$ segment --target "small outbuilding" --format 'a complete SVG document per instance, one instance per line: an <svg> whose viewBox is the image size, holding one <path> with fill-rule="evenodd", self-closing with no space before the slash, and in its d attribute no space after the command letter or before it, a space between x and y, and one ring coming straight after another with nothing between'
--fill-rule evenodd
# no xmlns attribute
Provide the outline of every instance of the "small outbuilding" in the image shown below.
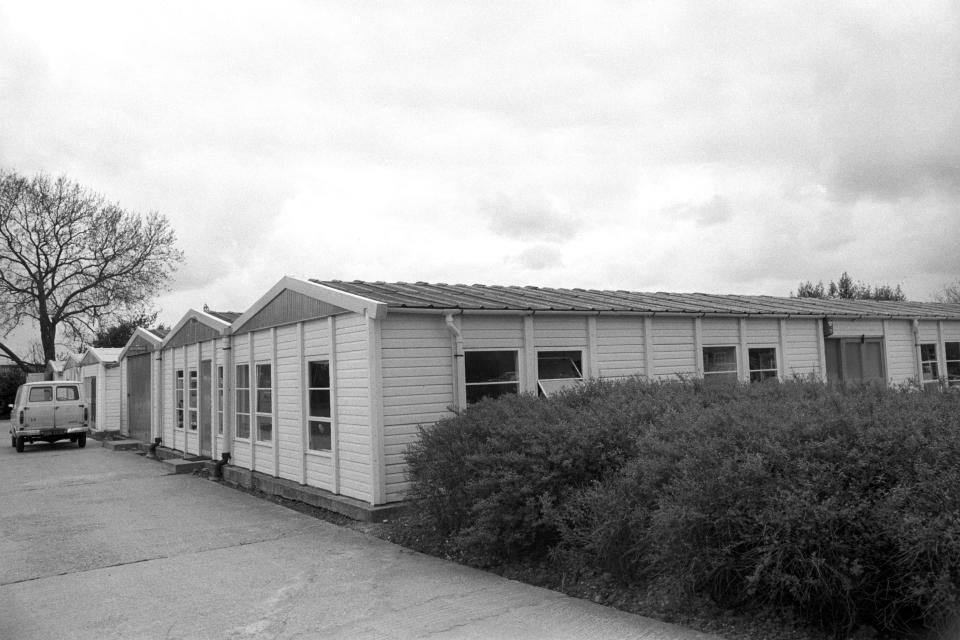
<svg viewBox="0 0 960 640"><path fill-rule="evenodd" d="M121 411L121 379L118 358L122 349L118 348L97 348L91 347L83 355L74 371L79 377L74 379L82 381L89 406L89 423L92 431L119 431Z"/></svg>
<svg viewBox="0 0 960 640"><path fill-rule="evenodd" d="M163 441L190 453L206 451L202 438L208 424L216 424L215 451L232 453L231 464L375 506L404 500L408 485L403 451L417 438L419 426L432 423L485 397L522 392L549 395L585 379L637 376L660 380L682 376L756 383L800 376L835 382L960 386L960 304L820 300L774 297L408 283L317 281L285 277L232 322L192 310L163 342Z"/></svg>
<svg viewBox="0 0 960 640"><path fill-rule="evenodd" d="M160 329L137 328L119 354L121 396L120 429L122 434L142 442L150 442L154 432L159 432L159 402L154 406L153 399L158 393L156 386L159 376L159 366L155 360L154 354L160 347L167 331Z"/></svg>

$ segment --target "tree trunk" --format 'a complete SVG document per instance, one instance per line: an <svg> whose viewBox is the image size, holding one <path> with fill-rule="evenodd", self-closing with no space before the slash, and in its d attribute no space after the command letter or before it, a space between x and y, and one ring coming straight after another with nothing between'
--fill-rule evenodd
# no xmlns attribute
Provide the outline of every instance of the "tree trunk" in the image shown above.
<svg viewBox="0 0 960 640"><path fill-rule="evenodd" d="M56 325L51 322L48 318L41 317L40 324L41 343L44 356L44 364L52 360L56 360Z"/></svg>

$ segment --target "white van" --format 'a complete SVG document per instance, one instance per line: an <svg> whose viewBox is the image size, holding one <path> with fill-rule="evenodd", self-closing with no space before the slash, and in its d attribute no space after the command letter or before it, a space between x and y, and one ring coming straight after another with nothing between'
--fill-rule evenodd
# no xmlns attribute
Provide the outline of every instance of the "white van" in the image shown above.
<svg viewBox="0 0 960 640"><path fill-rule="evenodd" d="M88 409L85 400L82 386L79 382L63 381L28 382L18 388L14 404L10 405L11 409L11 444L19 452L23 452L25 444L41 441L51 443L67 439L77 443L80 448L85 447L88 431Z"/></svg>

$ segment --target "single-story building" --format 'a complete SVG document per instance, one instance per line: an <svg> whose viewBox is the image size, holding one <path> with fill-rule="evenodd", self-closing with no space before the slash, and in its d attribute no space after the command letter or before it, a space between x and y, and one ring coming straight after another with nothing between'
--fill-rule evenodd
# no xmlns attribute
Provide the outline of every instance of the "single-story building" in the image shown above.
<svg viewBox="0 0 960 640"><path fill-rule="evenodd" d="M823 300L758 296L654 293L446 284L319 281L284 277L241 316L231 320L191 310L165 339L161 348L161 420L164 443L188 453L231 453L234 465L377 506L402 500L408 488L403 455L422 425L432 423L484 397L519 392L550 394L586 378L614 378L638 375L658 379L686 376L756 382L801 376L840 382L876 381L891 384L960 385L960 304Z"/></svg>
<svg viewBox="0 0 960 640"><path fill-rule="evenodd" d="M160 347L167 331L162 329L137 328L123 348L118 357L120 369L120 433L143 442L149 442L159 423L159 411L154 409L153 399L159 366L155 363L154 354Z"/></svg>
<svg viewBox="0 0 960 640"><path fill-rule="evenodd" d="M118 348L96 348L92 347L87 350L73 369L76 378L68 378L82 381L89 406L89 420L90 428L95 431L120 431L121 399L120 372L118 358L122 349Z"/></svg>
<svg viewBox="0 0 960 640"><path fill-rule="evenodd" d="M225 372L229 359L230 341L225 335L232 321L239 317L240 313L212 311L206 307L199 311L191 308L176 324L165 337L155 352L157 363L157 401L153 404L157 413L153 437L161 437L164 445L187 454L214 458L222 451L223 399L226 376Z"/></svg>

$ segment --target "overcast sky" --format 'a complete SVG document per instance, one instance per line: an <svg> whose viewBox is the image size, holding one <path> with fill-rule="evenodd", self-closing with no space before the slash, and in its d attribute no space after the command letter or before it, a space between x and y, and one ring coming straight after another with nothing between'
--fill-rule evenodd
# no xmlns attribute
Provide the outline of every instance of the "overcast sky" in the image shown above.
<svg viewBox="0 0 960 640"><path fill-rule="evenodd" d="M63 174L136 212L160 211L171 220L187 258L160 304L162 320L175 323L190 306L242 311L284 275L329 279L443 282L787 295L803 280L835 280L843 270L868 283L901 284L910 299L927 300L960 272L960 2L822 2L494 2L63 2L0 0L0 167L26 174Z"/></svg>

